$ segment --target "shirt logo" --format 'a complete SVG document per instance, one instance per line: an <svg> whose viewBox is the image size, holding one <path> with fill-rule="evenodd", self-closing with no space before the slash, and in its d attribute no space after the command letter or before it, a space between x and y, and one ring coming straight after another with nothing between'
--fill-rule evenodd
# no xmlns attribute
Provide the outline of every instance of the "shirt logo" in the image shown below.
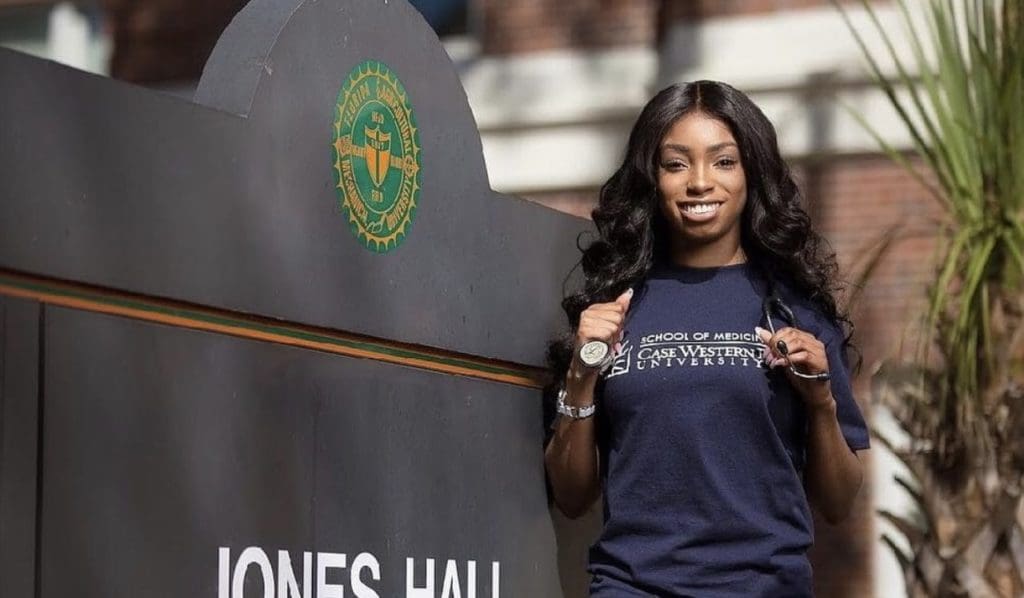
<svg viewBox="0 0 1024 598"><path fill-rule="evenodd" d="M350 72L337 97L333 130L334 179L338 196L352 232L363 246L378 253L385 253L398 247L407 236L416 211L421 187L421 148L414 112L402 82L385 64L374 60L366 60Z"/></svg>
<svg viewBox="0 0 1024 598"><path fill-rule="evenodd" d="M610 378L635 371L646 371L661 368L742 367L763 367L764 346L753 333L696 331L692 332L665 331L645 334L635 343L629 340L623 341L621 349L605 378Z"/></svg>

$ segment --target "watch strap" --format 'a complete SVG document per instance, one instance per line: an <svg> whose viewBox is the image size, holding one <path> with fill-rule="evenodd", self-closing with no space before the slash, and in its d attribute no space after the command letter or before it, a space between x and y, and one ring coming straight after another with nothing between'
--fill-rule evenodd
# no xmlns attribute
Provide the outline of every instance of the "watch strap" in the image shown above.
<svg viewBox="0 0 1024 598"><path fill-rule="evenodd" d="M579 407L566 404L565 399L567 395L567 390L563 388L558 391L556 410L559 414L564 415L572 419L584 419L592 416L597 408L594 402L587 406Z"/></svg>

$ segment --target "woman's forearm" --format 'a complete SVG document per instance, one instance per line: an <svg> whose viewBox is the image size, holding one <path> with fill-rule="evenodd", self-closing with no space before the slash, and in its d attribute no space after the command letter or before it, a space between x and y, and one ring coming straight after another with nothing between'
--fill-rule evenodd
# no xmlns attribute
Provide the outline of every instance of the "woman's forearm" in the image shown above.
<svg viewBox="0 0 1024 598"><path fill-rule="evenodd" d="M556 421L553 435L545 451L545 465L554 495L555 503L566 516L573 518L583 515L598 496L600 486L595 424L594 417L576 420L559 414ZM568 405L583 407L593 403L596 378L592 376L576 380L571 374L566 387L567 392L566 401Z"/></svg>
<svg viewBox="0 0 1024 598"><path fill-rule="evenodd" d="M594 416L578 419L559 415L555 425L554 433L545 451L545 465L556 503L563 513L573 518L583 515L601 492ZM623 326L633 293L632 289L626 289L613 302L592 304L581 312L573 346L573 358L566 377L566 405L583 408L592 405L600 370L583 366L579 359L579 350L592 341L604 342L609 350L622 340Z"/></svg>
<svg viewBox="0 0 1024 598"><path fill-rule="evenodd" d="M817 508L829 523L837 523L843 520L849 513L863 480L863 469L859 457L849 448L843 435L836 414L836 405L834 399L829 404L815 408L808 413L809 432L808 437L806 483L809 501Z"/></svg>

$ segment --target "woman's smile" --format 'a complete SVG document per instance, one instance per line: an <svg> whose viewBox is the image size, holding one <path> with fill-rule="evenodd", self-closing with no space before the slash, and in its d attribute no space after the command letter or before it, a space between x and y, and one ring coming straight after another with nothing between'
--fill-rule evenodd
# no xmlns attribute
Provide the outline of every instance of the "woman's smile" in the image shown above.
<svg viewBox="0 0 1024 598"><path fill-rule="evenodd" d="M685 219L695 223L704 223L715 219L719 212L719 208L723 205L724 201L702 201L700 202L677 202L677 205Z"/></svg>

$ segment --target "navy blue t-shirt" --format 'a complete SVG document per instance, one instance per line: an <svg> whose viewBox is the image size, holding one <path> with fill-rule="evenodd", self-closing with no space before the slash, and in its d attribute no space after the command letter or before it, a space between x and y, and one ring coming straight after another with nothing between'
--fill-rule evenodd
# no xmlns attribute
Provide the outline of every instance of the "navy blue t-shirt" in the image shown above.
<svg viewBox="0 0 1024 598"><path fill-rule="evenodd" d="M781 368L770 370L761 363L762 349L753 327L767 328L761 305L768 287L748 264L703 269L656 266L642 288L637 289L627 316L622 352L606 375L599 392L598 435L604 493L604 529L590 553L591 595L606 598L623 596L770 597L811 596L811 571L806 554L813 537L812 520L802 481L806 441L806 419L802 398L791 388ZM852 395L840 328L782 286L776 290L793 311L801 327L825 342L842 431L851 449L868 448L867 428ZM776 328L791 324L776 318Z"/></svg>

